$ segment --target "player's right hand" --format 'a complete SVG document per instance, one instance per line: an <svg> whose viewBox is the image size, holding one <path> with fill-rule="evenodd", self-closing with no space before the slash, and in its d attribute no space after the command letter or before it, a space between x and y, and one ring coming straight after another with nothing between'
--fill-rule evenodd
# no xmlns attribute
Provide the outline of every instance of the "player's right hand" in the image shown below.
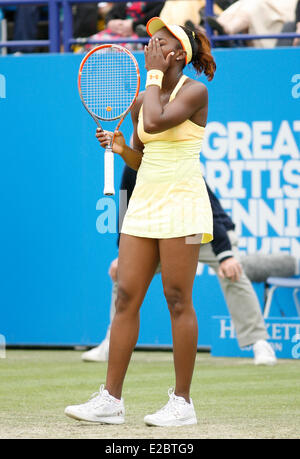
<svg viewBox="0 0 300 459"><path fill-rule="evenodd" d="M175 54L174 50L170 52L166 55L164 55L158 39L156 38L150 38L148 45L144 46L145 66L148 71L153 69L160 70L165 73L171 64L171 60Z"/></svg>
<svg viewBox="0 0 300 459"><path fill-rule="evenodd" d="M126 144L125 139L122 133L118 131L115 135L114 140L112 147L112 150L114 153L122 155ZM109 145L114 134L113 132L108 131L104 131L100 128L97 128L96 133L96 137L99 142L103 148L105 148Z"/></svg>
<svg viewBox="0 0 300 459"><path fill-rule="evenodd" d="M218 273L221 278L224 279L226 278L233 282L235 282L239 280L242 273L242 268L239 262L236 258L232 257L231 257L227 259L226 259L220 263Z"/></svg>

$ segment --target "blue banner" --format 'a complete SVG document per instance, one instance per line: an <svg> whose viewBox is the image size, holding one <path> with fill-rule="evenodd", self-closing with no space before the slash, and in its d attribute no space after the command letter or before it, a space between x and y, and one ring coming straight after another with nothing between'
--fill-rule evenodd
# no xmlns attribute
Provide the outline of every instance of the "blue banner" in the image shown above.
<svg viewBox="0 0 300 459"><path fill-rule="evenodd" d="M77 74L82 55L31 55L0 58L1 232L1 297L0 332L9 344L93 345L103 338L109 321L111 286L108 270L110 263L118 254L116 228L103 218L103 212L118 212L119 197L108 204L103 201L103 153L94 136L96 125L81 104L77 91ZM240 238L240 250L246 252L287 252L300 258L300 86L300 49L257 50L253 49L214 50L217 66L216 78L209 84L202 78L209 91L209 117L201 160L208 183L221 199L225 209L231 214ZM217 280L207 267L199 266L194 289L194 302L199 321L199 346L211 346L212 316L229 314ZM140 345L172 345L169 315L162 291L161 279L158 274L152 282L141 311ZM275 314L280 314L292 300L290 293L278 292L275 296ZM115 157L115 184L119 187L123 166L121 158ZM136 53L141 71L143 89L146 76L143 53ZM121 127L129 143L132 128L129 116ZM256 289L262 305L262 285L257 285ZM196 77L190 68L186 73Z"/></svg>
<svg viewBox="0 0 300 459"><path fill-rule="evenodd" d="M300 317L274 317L265 319L266 324L266 328L270 338L269 342L273 348L278 358L296 359L300 359ZM238 345L233 323L230 317L226 316L214 316L213 320L211 344L211 354L216 357L242 357L253 358L253 351L252 346L246 347L241 349Z"/></svg>

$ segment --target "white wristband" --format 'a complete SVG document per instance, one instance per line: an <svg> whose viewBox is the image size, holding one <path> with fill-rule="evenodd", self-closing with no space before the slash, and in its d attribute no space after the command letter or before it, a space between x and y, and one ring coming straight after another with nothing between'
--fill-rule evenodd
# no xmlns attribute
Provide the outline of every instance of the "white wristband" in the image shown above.
<svg viewBox="0 0 300 459"><path fill-rule="evenodd" d="M162 81L164 76L164 74L161 70L153 69L147 72L146 88L151 85L156 85L160 87L161 89L162 85Z"/></svg>

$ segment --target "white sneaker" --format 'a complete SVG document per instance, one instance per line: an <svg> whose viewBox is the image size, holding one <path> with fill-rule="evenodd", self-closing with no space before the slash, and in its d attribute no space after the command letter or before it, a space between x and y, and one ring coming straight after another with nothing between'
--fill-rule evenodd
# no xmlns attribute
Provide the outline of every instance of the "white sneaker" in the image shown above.
<svg viewBox="0 0 300 459"><path fill-rule="evenodd" d="M263 340L259 340L253 345L254 359L254 364L257 365L275 365L277 361L274 351L272 347L267 341Z"/></svg>
<svg viewBox="0 0 300 459"><path fill-rule="evenodd" d="M89 401L83 404L70 406L66 407L65 412L66 415L74 419L81 421L85 421L109 424L124 424L125 412L123 399L119 400L109 394L109 392L101 384L99 391L92 395Z"/></svg>
<svg viewBox="0 0 300 459"><path fill-rule="evenodd" d="M94 362L101 362L106 361L108 360L109 346L109 339L105 338L98 346L90 350L83 353L81 357L83 361Z"/></svg>
<svg viewBox="0 0 300 459"><path fill-rule="evenodd" d="M168 403L161 409L152 415L148 415L144 417L144 421L147 425L152 426L181 426L188 425L197 424L196 416L192 400L190 398L190 403L187 403L183 397L175 396L173 388L168 390L169 399Z"/></svg>

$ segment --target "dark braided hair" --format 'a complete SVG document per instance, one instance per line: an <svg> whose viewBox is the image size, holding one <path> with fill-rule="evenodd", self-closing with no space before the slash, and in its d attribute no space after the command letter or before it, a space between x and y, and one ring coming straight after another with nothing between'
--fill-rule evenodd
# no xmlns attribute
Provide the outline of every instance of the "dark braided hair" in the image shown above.
<svg viewBox="0 0 300 459"><path fill-rule="evenodd" d="M192 58L191 62L197 73L200 74L204 72L210 82L213 79L216 68L216 64L213 57L211 53L211 46L209 41L205 34L204 34L198 30L194 31L186 27L181 26L187 35L190 41L192 48Z"/></svg>

